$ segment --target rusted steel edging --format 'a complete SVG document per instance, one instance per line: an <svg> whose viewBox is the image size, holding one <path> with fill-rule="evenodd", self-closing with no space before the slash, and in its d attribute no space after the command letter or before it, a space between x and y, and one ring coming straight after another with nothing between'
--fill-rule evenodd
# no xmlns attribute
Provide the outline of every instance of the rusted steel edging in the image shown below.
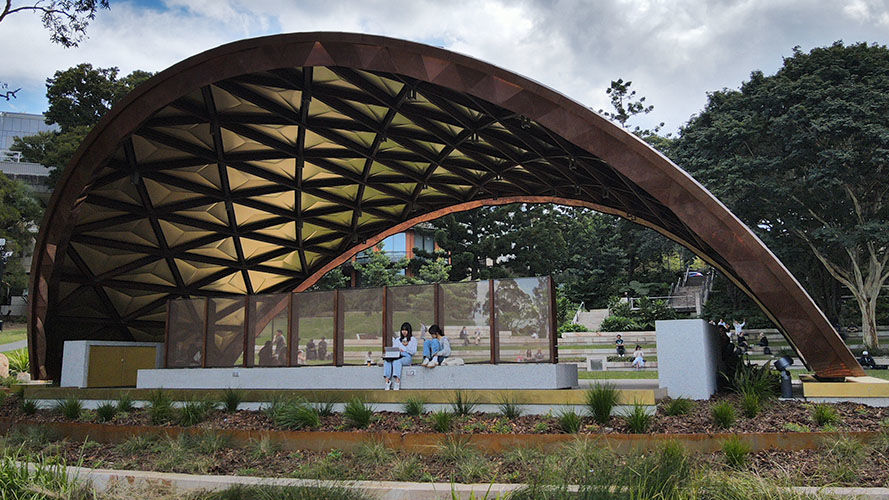
<svg viewBox="0 0 889 500"><path fill-rule="evenodd" d="M823 442L842 437L849 437L866 443L878 435L876 431L833 432L676 434L453 434L341 431L333 432L239 429L212 429L197 427L116 425L91 423L63 422L36 423L16 421L9 418L0 418L0 432L5 434L12 429L42 428L75 441L90 440L110 444L123 442L134 436L168 436L213 434L226 437L232 446L242 447L264 438L286 450L327 451L333 449L352 451L365 442L372 441L380 442L389 448L427 455L437 453L440 444L450 436L464 441L484 453L495 454L515 448L537 448L543 451L555 451L563 445L579 438L591 439L617 453L624 454L650 450L665 442L676 441L692 452L707 453L719 451L726 440L736 436L751 446L752 451L773 450L794 451L819 448Z"/></svg>

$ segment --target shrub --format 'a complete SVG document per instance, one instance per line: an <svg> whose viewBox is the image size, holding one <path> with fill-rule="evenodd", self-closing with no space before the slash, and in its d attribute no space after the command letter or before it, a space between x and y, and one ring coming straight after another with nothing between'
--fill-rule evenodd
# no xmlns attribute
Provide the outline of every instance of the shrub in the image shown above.
<svg viewBox="0 0 889 500"><path fill-rule="evenodd" d="M328 417L334 414L335 402L331 401L319 401L312 404L312 408L313 407L320 417Z"/></svg>
<svg viewBox="0 0 889 500"><path fill-rule="evenodd" d="M114 403L107 402L100 405L96 408L96 417L99 422L107 422L113 419L117 412L117 407Z"/></svg>
<svg viewBox="0 0 889 500"><path fill-rule="evenodd" d="M82 402L77 397L69 397L58 401L55 403L55 411L62 415L64 417L70 420L74 420L79 419L83 410Z"/></svg>
<svg viewBox="0 0 889 500"><path fill-rule="evenodd" d="M866 451L863 444L854 438L846 437L841 437L835 440L827 441L822 445L825 452L823 461L820 465L821 470L828 478L832 482L851 484L857 483L859 476L859 470L866 457Z"/></svg>
<svg viewBox="0 0 889 500"><path fill-rule="evenodd" d="M813 420L817 426L834 425L840 422L840 418L838 412L831 406L826 404L816 404L813 409Z"/></svg>
<svg viewBox="0 0 889 500"><path fill-rule="evenodd" d="M651 424L652 416L648 414L646 407L643 405L635 403L632 408L625 413L624 418L631 433L638 434L647 432Z"/></svg>
<svg viewBox="0 0 889 500"><path fill-rule="evenodd" d="M424 413L425 407L425 401L421 398L409 397L406 401L402 406L404 413L410 416L418 416Z"/></svg>
<svg viewBox="0 0 889 500"><path fill-rule="evenodd" d="M579 431L582 421L580 416L572 409L562 409L557 416L558 420L559 426L563 432L571 434L577 433Z"/></svg>
<svg viewBox="0 0 889 500"><path fill-rule="evenodd" d="M518 401L518 400L506 394L500 396L498 406L499 413L510 420L518 418L522 415L523 411L522 405Z"/></svg>
<svg viewBox="0 0 889 500"><path fill-rule="evenodd" d="M264 435L259 439L250 439L251 457L257 460L266 458L277 452L280 448L278 444L271 441L270 437L268 435Z"/></svg>
<svg viewBox="0 0 889 500"><path fill-rule="evenodd" d="M458 415L469 415L474 411L478 403L476 398L470 398L470 397L459 390L454 393L454 400L451 402L452 412Z"/></svg>
<svg viewBox="0 0 889 500"><path fill-rule="evenodd" d="M21 403L21 408L22 412L26 415L33 415L37 412L38 408L37 402L35 400L27 399L23 399Z"/></svg>
<svg viewBox="0 0 889 500"><path fill-rule="evenodd" d="M681 397L671 399L664 403L662 407L664 414L668 416L678 416L687 414L694 408L695 404L692 400Z"/></svg>
<svg viewBox="0 0 889 500"><path fill-rule="evenodd" d="M489 478L491 473L491 467L489 461L483 457L479 456L474 456L457 462L456 465L459 481L465 483L473 483L480 482Z"/></svg>
<svg viewBox="0 0 889 500"><path fill-rule="evenodd" d="M398 481L417 481L422 464L416 456L410 455L404 456L401 452L398 456L396 461L391 470L393 478Z"/></svg>
<svg viewBox="0 0 889 500"><path fill-rule="evenodd" d="M713 405L711 409L713 421L716 426L720 428L727 429L734 425L736 419L735 408L727 401L723 401Z"/></svg>
<svg viewBox="0 0 889 500"><path fill-rule="evenodd" d="M780 375L775 371L770 369L769 363L760 366L752 364L738 362L734 372L730 376L722 374L728 381L728 386L731 391L739 394L750 393L758 395L761 401L776 397L780 392Z"/></svg>
<svg viewBox="0 0 889 500"><path fill-rule="evenodd" d="M288 403L287 399L281 395L275 394L272 398L267 404L262 407L262 411L267 417L273 421L276 421L276 416L278 412L284 405Z"/></svg>
<svg viewBox="0 0 889 500"><path fill-rule="evenodd" d="M612 410L619 403L619 393L615 386L610 384L596 384L590 389L586 391L586 405L594 420L601 425L606 425L610 420Z"/></svg>
<svg viewBox="0 0 889 500"><path fill-rule="evenodd" d="M742 440L739 436L733 436L723 442L722 449L726 463L730 466L740 468L745 466L747 462L749 454L752 452L752 447L747 442Z"/></svg>
<svg viewBox="0 0 889 500"><path fill-rule="evenodd" d="M9 362L9 368L11 372L25 373L29 371L29 357L27 348L4 352Z"/></svg>
<svg viewBox="0 0 889 500"><path fill-rule="evenodd" d="M303 401L296 400L282 403L274 413L274 421L276 426L292 430L307 429L312 429L321 425L320 418L316 410Z"/></svg>
<svg viewBox="0 0 889 500"><path fill-rule="evenodd" d="M358 428L366 428L370 423L373 416L374 408L370 405L365 403L358 398L354 398L346 404L343 412L345 420L351 427Z"/></svg>
<svg viewBox="0 0 889 500"><path fill-rule="evenodd" d="M96 495L89 486L78 482L74 475L70 475L64 463L38 455L34 456L21 455L18 450L4 450L0 459L0 495L5 499L15 499L30 500L63 498L68 499L83 499L92 498Z"/></svg>
<svg viewBox="0 0 889 500"><path fill-rule="evenodd" d="M761 409L760 398L759 394L745 390L741 392L741 409L745 417L752 418L757 416Z"/></svg>
<svg viewBox="0 0 889 500"><path fill-rule="evenodd" d="M461 462L472 458L478 456L478 452L470 443L469 438L456 435L449 435L443 439L439 447L439 451L438 455L448 462L455 463Z"/></svg>
<svg viewBox="0 0 889 500"><path fill-rule="evenodd" d="M177 422L183 426L191 426L203 422L206 418L208 413L214 409L216 404L208 401L187 401L180 409L179 407Z"/></svg>
<svg viewBox="0 0 889 500"><path fill-rule="evenodd" d="M376 440L369 440L361 443L354 453L355 457L367 468L373 467L377 465L391 462L395 455L394 452L385 446L382 441Z"/></svg>
<svg viewBox="0 0 889 500"><path fill-rule="evenodd" d="M151 423L155 425L159 425L172 422L176 416L172 403L172 398L165 392L161 390L155 390L150 393L147 398L148 404L148 413Z"/></svg>
<svg viewBox="0 0 889 500"><path fill-rule="evenodd" d="M229 413L237 411L238 407L245 397L244 391L230 388L226 388L223 394L221 403L224 410Z"/></svg>
<svg viewBox="0 0 889 500"><path fill-rule="evenodd" d="M687 453L682 445L674 441L670 441L660 446L657 450L630 466L630 474L624 479L631 498L648 499L661 499L676 498L681 488L691 479L691 467Z"/></svg>
<svg viewBox="0 0 889 500"><path fill-rule="evenodd" d="M638 302L639 309L637 313L638 317L638 322L643 329L653 329L657 320L669 320L678 318L676 312L663 300L653 300L648 297L641 297Z"/></svg>
<svg viewBox="0 0 889 500"><path fill-rule="evenodd" d="M116 411L123 413L128 413L134 410L134 402L132 398L129 393L121 393L117 400L116 407Z"/></svg>
<svg viewBox="0 0 889 500"><path fill-rule="evenodd" d="M590 330L585 326L580 324L572 323L568 321L561 324L558 329L558 333L575 332L586 332Z"/></svg>
<svg viewBox="0 0 889 500"><path fill-rule="evenodd" d="M612 315L605 318L600 325L600 331L613 332L634 331L642 329L638 323L632 318L616 315Z"/></svg>
<svg viewBox="0 0 889 500"><path fill-rule="evenodd" d="M443 433L449 432L453 418L453 414L446 410L443 409L430 413L429 417L431 425L436 432Z"/></svg>
<svg viewBox="0 0 889 500"><path fill-rule="evenodd" d="M783 430L790 432L811 432L811 429L806 425L793 422L789 422L782 426Z"/></svg>

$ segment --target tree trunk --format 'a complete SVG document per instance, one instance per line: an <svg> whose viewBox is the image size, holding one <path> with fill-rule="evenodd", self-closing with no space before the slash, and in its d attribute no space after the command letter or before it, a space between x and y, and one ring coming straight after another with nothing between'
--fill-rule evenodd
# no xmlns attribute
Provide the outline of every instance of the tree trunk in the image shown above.
<svg viewBox="0 0 889 500"><path fill-rule="evenodd" d="M859 306L862 320L861 327L863 342L867 349L874 350L879 349L879 341L877 333L876 314L876 307L880 289L874 290L865 290L864 294L856 296L857 302Z"/></svg>

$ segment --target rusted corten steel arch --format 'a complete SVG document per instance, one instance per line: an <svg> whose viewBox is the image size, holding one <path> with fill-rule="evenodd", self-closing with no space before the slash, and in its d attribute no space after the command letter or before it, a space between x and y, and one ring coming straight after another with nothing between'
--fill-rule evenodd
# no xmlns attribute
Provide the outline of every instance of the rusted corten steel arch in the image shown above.
<svg viewBox="0 0 889 500"><path fill-rule="evenodd" d="M86 138L60 181L47 211L33 259L29 331L33 376L58 378L64 339L162 340L166 300L183 296L226 296L306 289L325 272L388 235L448 213L492 204L552 202L593 208L644 224L688 247L733 280L778 324L812 369L824 377L863 374L847 347L800 285L756 236L695 180L645 143L583 106L546 87L492 65L434 47L384 37L341 33L300 33L239 41L196 55L151 78L110 111Z"/></svg>

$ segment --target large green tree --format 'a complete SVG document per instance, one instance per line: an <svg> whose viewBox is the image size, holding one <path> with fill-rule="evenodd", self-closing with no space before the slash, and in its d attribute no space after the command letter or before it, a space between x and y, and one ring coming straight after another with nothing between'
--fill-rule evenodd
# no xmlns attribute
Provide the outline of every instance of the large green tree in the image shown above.
<svg viewBox="0 0 889 500"><path fill-rule="evenodd" d="M12 180L0 172L0 237L7 239L4 251L11 251L12 255L3 275L3 287L0 287L3 293L9 290L19 293L27 287L27 276L21 258L24 252L31 244L34 229L42 216L42 210L40 205L28 188L20 182Z"/></svg>
<svg viewBox="0 0 889 500"><path fill-rule="evenodd" d="M757 71L737 90L724 90L711 93L706 108L683 128L673 151L673 157L703 183L770 244L775 243L802 248L852 293L859 307L865 343L872 348L878 345L875 316L877 300L889 274L889 133L889 51L885 46L858 44L847 46L840 42L805 53L797 47L775 75L767 76ZM794 265L797 271L808 275L806 270Z"/></svg>
<svg viewBox="0 0 889 500"><path fill-rule="evenodd" d="M14 5L12 0L6 0L2 4L4 8L0 12L0 23L12 15L31 12L40 15L45 28L50 32L50 38L53 43L57 43L67 48L76 47L86 37L86 29L100 9L110 9L108 0L37 0Z"/></svg>
<svg viewBox="0 0 889 500"><path fill-rule="evenodd" d="M50 183L54 185L59 176L88 132L114 104L139 84L151 77L151 73L137 70L122 78L118 78L118 68L95 68L90 64L84 63L65 70L56 71L53 77L46 80L49 107L45 115L47 124L59 124L59 132L42 132L36 135L16 139L11 149L22 153L23 159L45 165L51 169Z"/></svg>

